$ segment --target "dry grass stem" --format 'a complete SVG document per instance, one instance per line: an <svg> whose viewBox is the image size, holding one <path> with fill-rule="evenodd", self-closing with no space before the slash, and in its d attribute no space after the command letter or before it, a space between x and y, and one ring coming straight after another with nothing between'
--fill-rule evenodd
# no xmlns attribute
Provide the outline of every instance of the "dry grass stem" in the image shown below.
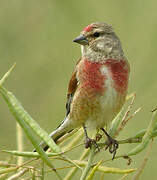
<svg viewBox="0 0 157 180"><path fill-rule="evenodd" d="M136 173L133 177L132 180L138 180L139 178L139 177L144 169L144 168L146 165L146 164L148 161L150 155L151 149L152 151L153 139L150 143L150 146L149 146L145 156L141 165L138 169Z"/></svg>
<svg viewBox="0 0 157 180"><path fill-rule="evenodd" d="M21 127L17 122L16 125L16 129L17 143L17 150L21 152L24 151L24 147L22 146L24 146L23 141L23 131ZM23 163L23 159L24 160L22 156L20 157L21 156L17 157L17 165L19 166Z"/></svg>
<svg viewBox="0 0 157 180"><path fill-rule="evenodd" d="M66 151L70 149L71 150L72 148L74 148L75 145L77 145L79 143L80 139L82 139L82 136L83 136L83 130L81 129L80 128L74 137L73 139L74 139L69 142L69 144L64 147L63 147L63 151ZM77 147L77 146L76 147Z"/></svg>
<svg viewBox="0 0 157 180"><path fill-rule="evenodd" d="M132 99L130 105L128 107L126 112L123 117L120 125L115 134L115 136L118 136L121 130L122 131L123 130L129 120L133 118L137 113L138 112L142 109L140 108L138 108L135 112L130 115L132 116L129 116L131 110L133 106L136 96L136 95L135 93L132 97Z"/></svg>
<svg viewBox="0 0 157 180"><path fill-rule="evenodd" d="M117 180L124 180L127 176L128 178L128 174L126 174L119 179Z"/></svg>
<svg viewBox="0 0 157 180"><path fill-rule="evenodd" d="M17 173L9 177L7 180L16 180L20 177L24 175L25 173L29 171L29 169L27 168L25 168L21 170Z"/></svg>
<svg viewBox="0 0 157 180"><path fill-rule="evenodd" d="M68 180L72 179L72 176L76 173L78 169L75 167L71 169L67 174L64 179L64 180ZM85 149L81 155L79 159L79 160L83 160L89 153L89 149Z"/></svg>
<svg viewBox="0 0 157 180"><path fill-rule="evenodd" d="M75 134L78 130L79 129L76 129L66 134L60 138L58 139L56 143L62 145L64 144L62 143L66 143L64 142L68 141L69 137L70 137Z"/></svg>

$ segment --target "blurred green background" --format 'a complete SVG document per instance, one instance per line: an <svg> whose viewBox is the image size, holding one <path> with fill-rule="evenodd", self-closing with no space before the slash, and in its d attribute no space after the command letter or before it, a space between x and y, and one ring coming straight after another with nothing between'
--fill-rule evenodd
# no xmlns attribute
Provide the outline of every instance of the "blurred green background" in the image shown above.
<svg viewBox="0 0 157 180"><path fill-rule="evenodd" d="M134 119L132 119L124 130L120 137L125 138L134 135L137 131L146 127L150 120L151 115L150 111L157 106L156 94L157 90L157 85L156 81L157 73L157 4L156 0L112 0L108 1L102 0L97 1L89 0L81 0L77 1L69 0L64 1L54 0L13 0L8 1L0 0L0 77L11 67L14 62L18 64L5 85L10 90L11 90L22 103L26 109L40 124L44 129L50 132L55 128L64 117L67 85L76 61L80 56L80 47L72 41L80 32L85 26L92 22L99 21L103 21L113 25L114 28L121 40L125 53L128 58L131 65L131 75L130 79L129 92L136 92L137 96L135 103L134 108L142 107L142 109ZM0 149L16 149L16 126L15 121L1 97L0 100ZM156 169L157 165L157 144L155 139L149 161L140 179L145 180L149 179L155 180L157 175ZM125 160L118 161L118 160L106 165L124 168L138 167L143 159L145 151L133 158L132 164L128 167ZM136 145L121 145L120 151L127 151ZM105 175L106 179L112 180L120 178L120 175ZM33 148L25 137L25 146L27 150ZM52 172L47 179L54 177ZM95 178L99 179L98 174Z"/></svg>

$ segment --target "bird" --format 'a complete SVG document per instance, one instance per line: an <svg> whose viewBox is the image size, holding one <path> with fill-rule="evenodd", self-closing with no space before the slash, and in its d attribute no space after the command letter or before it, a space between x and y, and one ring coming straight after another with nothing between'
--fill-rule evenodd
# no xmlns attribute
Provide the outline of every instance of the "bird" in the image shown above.
<svg viewBox="0 0 157 180"><path fill-rule="evenodd" d="M96 139L93 139L88 136L88 130L93 129L104 132L108 139L108 143L107 148L109 148L110 153L113 153L113 159L117 151L118 146L118 142L110 136L104 128L106 126L111 123L121 109L124 104L127 93L129 80L130 68L129 63L127 59L124 54L121 44L120 40L116 34L112 26L106 23L102 22L96 22L90 24L83 29L78 37L77 37L72 41L82 46L81 47L81 52L82 56L77 62L70 79L68 87L66 107L66 115L64 119L61 123L49 136L56 142L61 137L77 128L83 128L85 136L85 148L90 148L93 144L97 146ZM43 142L39 144L43 147L44 152L50 147Z"/></svg>

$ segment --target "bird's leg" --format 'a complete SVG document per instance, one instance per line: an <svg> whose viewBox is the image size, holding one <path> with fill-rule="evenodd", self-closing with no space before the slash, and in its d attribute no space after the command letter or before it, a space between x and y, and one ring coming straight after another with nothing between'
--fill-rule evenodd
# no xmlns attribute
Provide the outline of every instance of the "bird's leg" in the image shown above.
<svg viewBox="0 0 157 180"><path fill-rule="evenodd" d="M114 139L106 132L104 128L102 128L100 129L104 132L108 139L108 143L106 147L107 150L109 147L109 152L112 153L113 153L113 155L112 160L113 160L116 154L116 149L117 151L119 144L118 146L118 142Z"/></svg>
<svg viewBox="0 0 157 180"><path fill-rule="evenodd" d="M85 148L91 148L92 144L93 145L97 148L95 149L98 149L99 152L99 148L97 144L95 139L92 139L88 137L87 130L84 124L83 127L85 135Z"/></svg>

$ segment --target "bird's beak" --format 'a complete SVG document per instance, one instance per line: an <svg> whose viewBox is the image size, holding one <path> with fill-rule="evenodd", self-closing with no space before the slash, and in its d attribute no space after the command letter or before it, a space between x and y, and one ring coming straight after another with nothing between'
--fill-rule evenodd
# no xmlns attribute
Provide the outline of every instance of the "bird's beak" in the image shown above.
<svg viewBox="0 0 157 180"><path fill-rule="evenodd" d="M87 38L83 35L82 34L80 35L73 40L73 42L80 43L78 44L84 45L88 45L89 42L88 42Z"/></svg>

